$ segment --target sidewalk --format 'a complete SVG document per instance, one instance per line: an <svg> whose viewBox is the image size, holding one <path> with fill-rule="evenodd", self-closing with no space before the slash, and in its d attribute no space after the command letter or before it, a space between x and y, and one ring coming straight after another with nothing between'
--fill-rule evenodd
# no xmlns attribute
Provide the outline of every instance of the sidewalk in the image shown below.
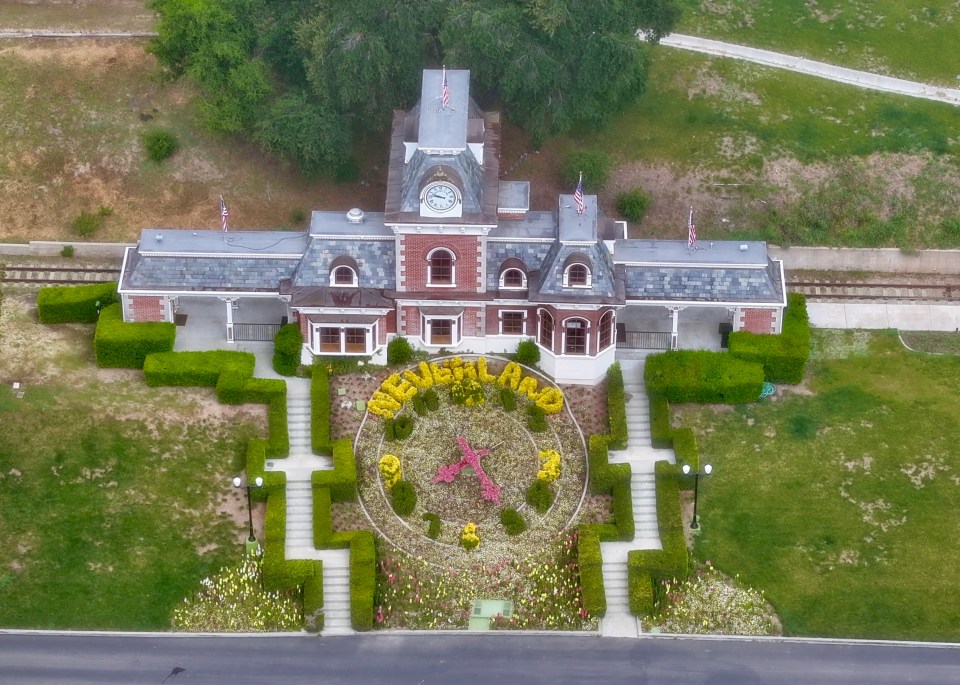
<svg viewBox="0 0 960 685"><path fill-rule="evenodd" d="M960 106L960 89L942 87L866 72L772 51L680 34L672 34L661 39L661 45L723 57L738 59L819 77L868 89L893 93L952 104Z"/></svg>

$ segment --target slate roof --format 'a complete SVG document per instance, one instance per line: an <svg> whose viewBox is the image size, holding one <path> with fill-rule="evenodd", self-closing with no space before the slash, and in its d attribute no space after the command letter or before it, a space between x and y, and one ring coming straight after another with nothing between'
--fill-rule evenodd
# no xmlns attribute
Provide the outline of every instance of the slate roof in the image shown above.
<svg viewBox="0 0 960 685"><path fill-rule="evenodd" d="M602 242L597 241L589 245L567 244L556 240L551 246L537 273L530 278L529 286L530 300L536 302L623 304L624 298L624 286L622 278L618 274L609 251ZM577 261L586 256L591 275L591 284L587 287L563 287L563 272L570 256L575 256Z"/></svg>
<svg viewBox="0 0 960 685"><path fill-rule="evenodd" d="M298 287L328 285L330 271L336 258L342 255L353 257L359 268L358 281L361 288L392 289L396 288L395 243L393 233L389 232L389 237L385 236L377 238L367 236L363 238L312 236L302 260L290 276L293 286Z"/></svg>

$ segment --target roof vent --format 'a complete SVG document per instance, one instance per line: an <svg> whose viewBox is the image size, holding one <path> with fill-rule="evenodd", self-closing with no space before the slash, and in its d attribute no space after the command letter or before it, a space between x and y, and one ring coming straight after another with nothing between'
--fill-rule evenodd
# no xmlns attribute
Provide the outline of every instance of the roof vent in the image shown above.
<svg viewBox="0 0 960 685"><path fill-rule="evenodd" d="M346 217L348 222L354 224L358 224L364 222L364 213L361 209L357 208L352 208L347 212Z"/></svg>
<svg viewBox="0 0 960 685"><path fill-rule="evenodd" d="M741 252L745 252L749 250L749 245L747 244L740 244L739 249Z"/></svg>
<svg viewBox="0 0 960 685"><path fill-rule="evenodd" d="M156 241L158 242L162 242L163 238L163 236L162 234L158 232L155 236Z"/></svg>

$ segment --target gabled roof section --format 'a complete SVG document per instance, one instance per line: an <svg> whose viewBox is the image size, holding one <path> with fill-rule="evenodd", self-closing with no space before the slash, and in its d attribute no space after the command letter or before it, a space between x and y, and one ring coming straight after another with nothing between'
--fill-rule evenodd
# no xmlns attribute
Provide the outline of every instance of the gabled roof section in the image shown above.
<svg viewBox="0 0 960 685"><path fill-rule="evenodd" d="M538 273L530 278L529 290L531 302L588 303L622 304L624 300L624 285L622 277L614 264L608 249L599 241L589 245L568 245L556 240L551 247L544 259ZM590 285L586 287L564 287L563 280L564 268L571 256L582 263L584 256L589 262L591 277Z"/></svg>

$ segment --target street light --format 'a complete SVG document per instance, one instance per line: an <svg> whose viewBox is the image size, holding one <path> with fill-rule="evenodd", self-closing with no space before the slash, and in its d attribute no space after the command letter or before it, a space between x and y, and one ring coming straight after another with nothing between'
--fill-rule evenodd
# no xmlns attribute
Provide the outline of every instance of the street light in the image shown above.
<svg viewBox="0 0 960 685"><path fill-rule="evenodd" d="M243 487L245 488L247 496L249 531L248 544L257 542L254 533L252 518L252 511L251 490L252 486L248 483L244 486L243 481L239 475L233 478L233 485L238 488ZM263 480L262 477L257 477L254 482L256 487L260 488L263 484Z"/></svg>
<svg viewBox="0 0 960 685"><path fill-rule="evenodd" d="M699 477L712 474L712 465L705 464L702 471L693 471L688 464L684 464L681 471L686 475L693 475L695 480L694 495L694 508L692 520L690 526L691 530L697 530L699 527L697 512Z"/></svg>

